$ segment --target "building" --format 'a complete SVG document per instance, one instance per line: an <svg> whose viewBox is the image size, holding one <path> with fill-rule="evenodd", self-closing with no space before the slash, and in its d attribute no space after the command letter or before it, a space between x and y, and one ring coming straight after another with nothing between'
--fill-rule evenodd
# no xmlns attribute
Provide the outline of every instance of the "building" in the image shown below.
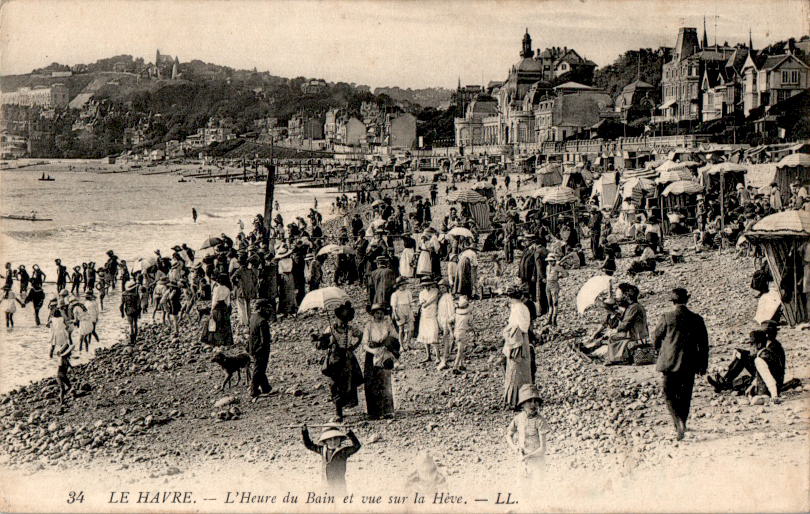
<svg viewBox="0 0 810 514"><path fill-rule="evenodd" d="M770 106L788 99L809 88L808 76L810 72L810 67L794 53L793 45L789 45L787 52L780 55L757 55L755 51L748 55L742 69L743 81L742 90L744 115L748 116L752 110L762 106Z"/></svg>
<svg viewBox="0 0 810 514"><path fill-rule="evenodd" d="M626 121L635 119L644 113L650 115L656 104L650 99L655 90L654 86L644 81L638 79L625 86L616 98L614 108L616 112L620 113L622 118Z"/></svg>
<svg viewBox="0 0 810 514"><path fill-rule="evenodd" d="M402 148L409 149L414 147L416 142L416 117L409 113L403 114L392 114L387 117L386 130L386 140L387 146L394 148Z"/></svg>
<svg viewBox="0 0 810 514"><path fill-rule="evenodd" d="M536 55L532 47L532 39L527 30L522 38L518 61L510 68L506 80L502 82L490 82L485 90L469 103L462 116L455 119L455 129L456 145L463 146L482 144L499 145L537 142L538 132L536 111L539 109L545 113L540 118L546 121L551 119L545 111L551 109L549 100L566 95L581 94L585 97L598 96L599 100L592 103L593 115L598 117L601 109L606 105L613 105L605 93L584 84L572 81L553 87L549 81L573 71L592 73L595 64L582 58L573 49L548 49ZM559 131L543 128L544 137L566 137L581 127L576 122Z"/></svg>
<svg viewBox="0 0 810 514"><path fill-rule="evenodd" d="M578 134L588 130L606 116L611 109L613 102L607 93L591 88L577 92L562 94L541 101L534 110L535 136L532 140L537 142L556 141L562 141L574 137Z"/></svg>
<svg viewBox="0 0 810 514"><path fill-rule="evenodd" d="M697 29L692 27L680 27L671 60L663 65L661 86L662 90L662 102L659 107L662 114L658 121L674 122L689 121L700 121L702 117L702 79L706 73L714 76L724 68L729 59L735 53L735 48L724 45L708 46L705 25L702 46L698 39Z"/></svg>
<svg viewBox="0 0 810 514"><path fill-rule="evenodd" d="M327 83L322 79L311 79L306 81L301 85L301 89L304 94L315 94L319 93L323 91L327 88Z"/></svg>
<svg viewBox="0 0 810 514"><path fill-rule="evenodd" d="M360 120L355 117L343 118L338 126L336 142L346 145L353 146L357 146L362 145L365 141L366 131L366 127Z"/></svg>
<svg viewBox="0 0 810 514"><path fill-rule="evenodd" d="M324 124L320 119L302 114L292 116L288 122L288 138L299 141L308 140L320 140L324 138Z"/></svg>
<svg viewBox="0 0 810 514"><path fill-rule="evenodd" d="M58 107L64 107L68 105L69 99L67 87L63 84L59 83L48 87L42 86L35 86L34 88L22 87L13 92L7 93L2 93L0 97L3 105L15 105L31 107L53 108Z"/></svg>

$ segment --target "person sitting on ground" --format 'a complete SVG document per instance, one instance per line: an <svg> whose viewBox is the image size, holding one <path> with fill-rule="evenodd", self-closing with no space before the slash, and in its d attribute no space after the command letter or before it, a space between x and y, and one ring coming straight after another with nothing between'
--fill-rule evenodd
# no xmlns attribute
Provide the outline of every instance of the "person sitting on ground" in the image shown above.
<svg viewBox="0 0 810 514"><path fill-rule="evenodd" d="M423 494L435 493L441 490L446 490L447 482L445 476L440 473L436 464L432 457L426 452L420 452L415 461L415 469L408 477L406 481L406 487L410 490L417 491Z"/></svg>
<svg viewBox="0 0 810 514"><path fill-rule="evenodd" d="M620 283L615 297L618 307L623 308L621 319L615 329L610 331L607 338L607 344L592 351L591 356L603 358L606 365L627 364L632 360L632 352L635 347L649 345L649 330L647 324L647 316L645 308L638 301L639 291L637 287L628 283Z"/></svg>
<svg viewBox="0 0 810 514"><path fill-rule="evenodd" d="M784 388L784 378L786 366L786 357L782 345L774 339L769 340L766 330L758 329L750 332L748 341L755 351L736 349L733 359L724 374L717 373L712 376L707 376L707 380L717 393L729 390L735 391L739 394L748 394L752 396L769 396L776 401ZM741 376L744 371L748 371L748 375Z"/></svg>
<svg viewBox="0 0 810 514"><path fill-rule="evenodd" d="M649 241L645 246L645 247L639 259L633 261L628 269L628 273L632 276L645 271L654 272L656 271L656 263L657 265L655 250L655 243Z"/></svg>
<svg viewBox="0 0 810 514"><path fill-rule="evenodd" d="M689 228L686 225L686 216L683 209L675 209L667 214L668 222L669 220L670 229L669 229L672 234L686 234L689 232Z"/></svg>

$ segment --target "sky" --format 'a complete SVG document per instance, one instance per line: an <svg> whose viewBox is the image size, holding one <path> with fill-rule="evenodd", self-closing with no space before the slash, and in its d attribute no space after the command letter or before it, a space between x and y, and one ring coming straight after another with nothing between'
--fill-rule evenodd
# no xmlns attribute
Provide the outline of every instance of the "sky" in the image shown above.
<svg viewBox="0 0 810 514"><path fill-rule="evenodd" d="M471 85L505 78L510 66L517 61L523 32L528 29L535 47L568 46L601 66L609 64L625 51L642 47L674 46L679 25L702 28L705 15L710 42L747 42L750 26L755 48L771 42L810 33L810 0L647 0L424 1L232 0L4 0L0 9L0 74L26 73L54 62L73 65L125 53L153 62L156 48L183 61L197 59L226 66L264 71L283 77L303 76L378 86L423 87L455 87L458 80Z"/></svg>

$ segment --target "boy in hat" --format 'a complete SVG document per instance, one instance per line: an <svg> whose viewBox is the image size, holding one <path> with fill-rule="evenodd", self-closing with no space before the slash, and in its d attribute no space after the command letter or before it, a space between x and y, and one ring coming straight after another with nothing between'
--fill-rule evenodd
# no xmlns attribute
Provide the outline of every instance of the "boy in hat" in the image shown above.
<svg viewBox="0 0 810 514"><path fill-rule="evenodd" d="M544 468L544 463L546 443L546 435L548 431L548 427L544 418L540 416L540 409L542 402L535 386L531 384L523 384L519 390L517 407L520 411L509 424L506 431L506 441L510 448L517 454L525 475L531 478L537 478Z"/></svg>
<svg viewBox="0 0 810 514"><path fill-rule="evenodd" d="M320 454L322 458L322 473L327 486L332 492L343 493L346 488L345 476L347 459L361 449L361 443L351 429L344 433L338 424L327 424L315 444L311 439L305 423L302 427L302 436L305 447L311 451ZM352 446L342 446L343 442L348 439Z"/></svg>
<svg viewBox="0 0 810 514"><path fill-rule="evenodd" d="M71 294L78 296L80 291L80 285L82 281L82 275L80 266L74 266L73 271L71 275Z"/></svg>
<svg viewBox="0 0 810 514"><path fill-rule="evenodd" d="M390 299L391 305L392 319L398 328L399 338L402 350L404 350L406 345L410 340L414 318L414 312L412 298L411 294L407 287L408 283L407 278L400 276L395 283L395 290Z"/></svg>

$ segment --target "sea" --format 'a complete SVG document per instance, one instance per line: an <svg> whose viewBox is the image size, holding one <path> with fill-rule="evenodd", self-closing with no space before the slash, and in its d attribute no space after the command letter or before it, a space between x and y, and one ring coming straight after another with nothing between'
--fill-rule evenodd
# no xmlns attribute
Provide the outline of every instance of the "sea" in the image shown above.
<svg viewBox="0 0 810 514"><path fill-rule="evenodd" d="M46 304L55 294L55 259L59 257L69 270L83 262L95 261L98 267L107 261L106 251L112 250L131 267L139 258L152 256L158 248L164 256L171 255L171 247L185 242L195 251L209 237L225 233L233 237L239 230L239 220L249 231L256 214L263 211L265 186L263 182L208 182L204 179L190 179L181 183L177 174L106 173L81 171L47 172L55 181L39 181L43 171L33 166L21 169L0 171L0 213L29 215L35 210L38 217L54 219L37 222L0 219L0 267L9 261L15 269L22 263L30 273L33 264L38 264L46 274ZM35 326L31 304L25 308L16 308L13 331L0 326L0 393L48 376L55 376L57 361L48 358L49 328ZM320 212L328 219L331 204L338 193L333 189L307 189L292 185L276 185L275 196L286 224L298 216L305 216L317 201ZM101 343L92 342L90 354L82 353L74 364L88 361L96 349L118 343L124 334L125 326L118 309L120 291L106 298L98 327ZM192 220L192 207L198 211L197 223ZM47 310L44 306L40 312L42 320L47 319ZM19 293L19 285L15 280L14 291Z"/></svg>

